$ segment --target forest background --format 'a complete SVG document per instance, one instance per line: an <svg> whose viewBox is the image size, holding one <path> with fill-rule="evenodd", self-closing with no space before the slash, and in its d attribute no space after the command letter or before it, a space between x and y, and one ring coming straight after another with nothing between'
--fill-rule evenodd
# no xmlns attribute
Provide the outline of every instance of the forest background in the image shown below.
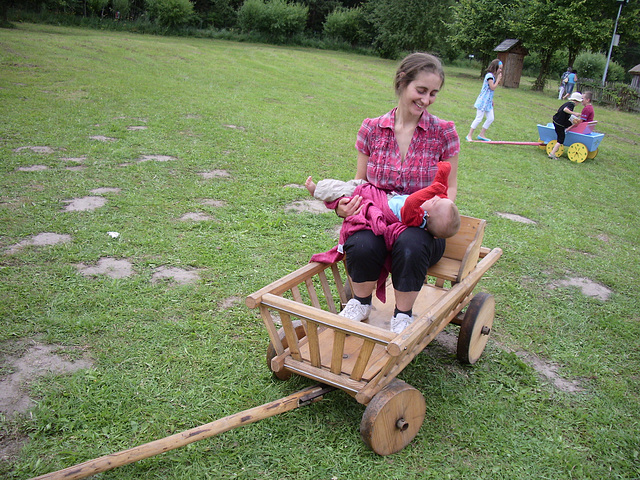
<svg viewBox="0 0 640 480"><path fill-rule="evenodd" d="M550 79L555 83L568 66L578 67L581 78L600 79L606 69L608 81L628 84L631 80L629 70L640 63L640 2L635 0L303 0L289 3L285 0L0 0L0 17L6 26L11 20L89 26L105 29L121 29L145 33L183 35L245 41L307 46L326 49L347 50L393 59L415 50L433 52L448 62L475 62L481 71L495 55L494 48L506 38L520 38L530 54L525 57L524 74L536 77L532 89L542 91ZM615 24L619 40L618 46L611 47ZM607 67L607 55L611 48L611 61Z"/></svg>

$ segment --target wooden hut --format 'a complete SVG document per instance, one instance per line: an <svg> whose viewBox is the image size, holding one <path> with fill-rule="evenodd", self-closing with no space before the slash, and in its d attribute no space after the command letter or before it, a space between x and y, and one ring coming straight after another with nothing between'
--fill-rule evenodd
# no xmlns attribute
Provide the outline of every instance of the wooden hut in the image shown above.
<svg viewBox="0 0 640 480"><path fill-rule="evenodd" d="M637 65L628 71L632 76L631 86L637 89L640 89L640 64Z"/></svg>
<svg viewBox="0 0 640 480"><path fill-rule="evenodd" d="M524 58L528 53L527 49L522 46L520 40L516 39L506 39L493 50L497 52L497 56L503 63L503 87L518 88L522 74Z"/></svg>

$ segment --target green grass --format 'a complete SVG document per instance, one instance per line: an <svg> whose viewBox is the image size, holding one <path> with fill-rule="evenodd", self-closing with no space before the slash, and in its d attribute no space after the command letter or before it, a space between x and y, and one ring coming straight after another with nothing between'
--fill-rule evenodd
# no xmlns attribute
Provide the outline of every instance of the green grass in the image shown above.
<svg viewBox="0 0 640 480"><path fill-rule="evenodd" d="M303 264L335 243L336 216L285 212L291 202L308 198L305 190L284 186L303 183L307 176L351 179L355 170L355 136L362 119L383 114L396 104L392 89L393 62L352 54L198 39L170 38L26 24L0 32L0 246L4 249L43 231L72 235L71 243L45 247L26 247L16 254L0 256L0 355L14 354L15 340L30 339L63 346L71 353L79 346L95 361L92 369L39 378L29 387L36 404L27 415L0 419L0 430L6 438L29 436L17 459L0 463L2 477L24 479L154 440L293 393L310 383L302 378L276 382L263 364L268 338L256 312L239 303L223 309L224 299L245 296ZM399 454L382 458L368 450L357 433L364 408L342 391L330 393L322 402L103 474L99 478L260 479L631 479L640 477L640 354L639 167L640 117L595 106L598 130L606 134L597 157L582 164L550 160L536 146L461 144L458 204L462 214L488 219L484 245L501 247L505 254L477 287L497 297L495 333L479 363L471 367L460 366L453 355L433 343L400 374L425 395L428 416L416 439ZM520 89L498 89L495 100L496 120L488 135L499 140L537 141L536 123L547 123L559 105L553 88L542 94L529 91L533 78L523 78ZM475 71L449 66L445 86L431 112L456 123L463 138L475 113L472 106L482 84ZM561 377L581 382L583 393L566 393L554 387L511 351L528 352L558 366ZM84 277L76 264L94 265L103 256L130 260L137 275L128 278ZM65 202L101 187L118 187L121 192L104 194L106 206L90 212L62 212ZM199 271L202 280L192 285L153 284L150 277L159 265ZM591 298L574 288L549 286L568 277L584 277L613 291L607 302ZM180 222L179 216L196 210L214 217L210 222ZM13 151L22 146L50 146L56 152L48 155ZM86 157L83 171L69 171L64 157ZM142 155L172 155L174 161L136 163ZM534 226L505 219L499 213L519 214L536 222ZM204 179L199 173L226 169L229 178ZM223 207L203 206L202 199L225 200ZM49 167L36 173L17 170L34 164ZM114 142L91 141L93 135L113 136ZM143 131L128 131L127 126L146 125Z"/></svg>

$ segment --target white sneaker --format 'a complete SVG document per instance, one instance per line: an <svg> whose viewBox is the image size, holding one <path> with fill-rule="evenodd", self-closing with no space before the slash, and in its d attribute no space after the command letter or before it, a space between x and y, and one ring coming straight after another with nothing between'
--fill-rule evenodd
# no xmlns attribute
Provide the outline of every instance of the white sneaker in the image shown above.
<svg viewBox="0 0 640 480"><path fill-rule="evenodd" d="M391 325L391 329L394 333L399 334L412 323L414 319L413 316L410 316L403 313L398 313L396 316L392 317L390 324Z"/></svg>
<svg viewBox="0 0 640 480"><path fill-rule="evenodd" d="M372 307L371 305L365 305L361 303L356 299L352 297L347 303L344 308L339 314L339 315L351 320L358 322L360 322L367 319L371 313Z"/></svg>

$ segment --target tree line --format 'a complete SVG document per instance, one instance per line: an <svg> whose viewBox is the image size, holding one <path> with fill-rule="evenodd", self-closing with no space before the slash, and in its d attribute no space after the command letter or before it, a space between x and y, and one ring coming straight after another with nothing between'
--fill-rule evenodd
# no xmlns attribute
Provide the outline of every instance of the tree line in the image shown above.
<svg viewBox="0 0 640 480"><path fill-rule="evenodd" d="M131 23L153 25L167 33L177 33L189 30L213 30L230 35L250 35L254 40L277 43L306 44L313 40L344 48L364 49L384 58L397 58L409 51L430 51L449 61L474 56L484 67L495 55L494 48L506 38L519 39L529 52L525 67L537 69L534 89L542 90L548 78L555 78L569 66L573 67L580 54L603 57L608 53L616 19L620 15L617 28L621 43L612 50L612 80L624 80L625 72L640 62L640 0L299 0L295 1L279 0L0 0L3 17L7 20L10 9Z"/></svg>

